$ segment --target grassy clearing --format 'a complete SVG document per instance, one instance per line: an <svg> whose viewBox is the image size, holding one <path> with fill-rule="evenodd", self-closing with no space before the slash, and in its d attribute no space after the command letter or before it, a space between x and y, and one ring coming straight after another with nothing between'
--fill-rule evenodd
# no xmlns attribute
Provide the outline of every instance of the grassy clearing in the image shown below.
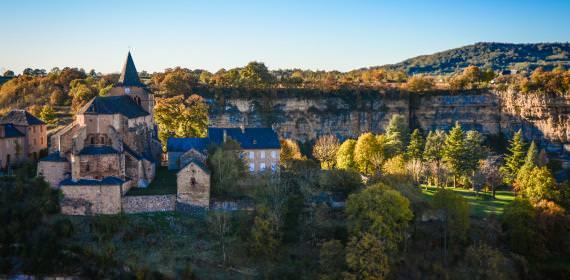
<svg viewBox="0 0 570 280"><path fill-rule="evenodd" d="M177 192L176 171L169 171L167 167L163 166L159 166L156 170L156 177L147 188L132 188L126 195L130 196L147 195L155 195L176 194Z"/></svg>
<svg viewBox="0 0 570 280"><path fill-rule="evenodd" d="M511 203L514 199L514 193L511 191L496 191L496 199L493 199L491 194L481 192L477 195L474 191L465 189L455 188L447 188L462 195L469 203L471 210L471 216L482 218L492 214L495 215L502 215L505 206ZM422 186L422 192L428 200L431 200L438 188L431 186Z"/></svg>

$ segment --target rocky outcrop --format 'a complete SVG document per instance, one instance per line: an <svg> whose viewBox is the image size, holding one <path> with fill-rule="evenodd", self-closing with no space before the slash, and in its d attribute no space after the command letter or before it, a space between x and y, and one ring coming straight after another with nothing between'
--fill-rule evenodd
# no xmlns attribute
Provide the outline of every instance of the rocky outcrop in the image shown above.
<svg viewBox="0 0 570 280"><path fill-rule="evenodd" d="M523 130L525 138L535 140L553 152L561 152L565 144L570 144L570 98L547 95L488 91L454 93L448 92L433 93L421 95L402 92L380 92L363 97L357 94L346 93L345 97L325 95L304 97L298 96L293 97L283 96L268 98L264 97L248 98L243 97L227 98L221 103L209 98L211 107L211 125L222 127L238 127L242 125L253 127L273 126L281 137L295 139L302 142L311 141L324 134L333 134L342 139L353 138L364 132L382 133L392 114L401 114L410 121L410 126L427 131L437 129L449 130L457 121L465 128L477 130L483 133L493 135L502 134L507 138L519 129Z"/></svg>

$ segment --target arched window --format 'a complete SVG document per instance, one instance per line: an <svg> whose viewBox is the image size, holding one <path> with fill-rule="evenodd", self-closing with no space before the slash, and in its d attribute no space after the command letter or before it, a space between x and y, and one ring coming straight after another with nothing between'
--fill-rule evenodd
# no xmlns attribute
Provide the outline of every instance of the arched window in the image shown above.
<svg viewBox="0 0 570 280"><path fill-rule="evenodd" d="M95 144L95 140L93 136L90 137L90 142L91 144Z"/></svg>

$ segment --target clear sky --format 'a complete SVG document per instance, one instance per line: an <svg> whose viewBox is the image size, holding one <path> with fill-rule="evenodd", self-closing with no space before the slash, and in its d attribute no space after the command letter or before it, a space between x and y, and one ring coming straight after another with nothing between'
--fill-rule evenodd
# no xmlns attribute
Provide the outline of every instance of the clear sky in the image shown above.
<svg viewBox="0 0 570 280"><path fill-rule="evenodd" d="M0 24L2 31L0 38L0 71L10 69L20 73L26 67L50 69L55 66L81 67L106 73L119 71L130 45L138 70L157 71L176 66L214 71L244 65L250 61L263 61L270 69L291 68L338 70L345 71L357 68L398 62L404 59L483 41L526 43L531 42L570 42L570 0L478 0L464 1L422 0L366 1L350 0L249 1L226 0L150 1L60 0L16 1L0 0Z"/></svg>

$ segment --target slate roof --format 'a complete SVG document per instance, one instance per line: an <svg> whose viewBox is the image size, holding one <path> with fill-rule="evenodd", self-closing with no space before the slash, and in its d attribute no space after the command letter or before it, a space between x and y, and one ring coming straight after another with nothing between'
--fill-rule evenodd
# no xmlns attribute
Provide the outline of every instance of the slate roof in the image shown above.
<svg viewBox="0 0 570 280"><path fill-rule="evenodd" d="M4 116L5 117L0 118L0 124L6 124L10 123L16 125L22 126L37 125L41 125L45 124L45 123L25 110L13 110Z"/></svg>
<svg viewBox="0 0 570 280"><path fill-rule="evenodd" d="M123 148L126 152L130 154L138 160L143 160L141 159L147 160L151 162L152 162L156 161L152 158L152 156L146 153L138 154L140 153L136 152L129 147L124 142L123 144Z"/></svg>
<svg viewBox="0 0 570 280"><path fill-rule="evenodd" d="M130 86L145 87L145 86L140 80L133 60L130 51L129 51L120 76L117 85L122 86Z"/></svg>
<svg viewBox="0 0 570 280"><path fill-rule="evenodd" d="M80 152L79 155L96 155L111 154L115 154L119 153L118 151L113 148L109 146L86 146L88 147L84 147Z"/></svg>
<svg viewBox="0 0 570 280"><path fill-rule="evenodd" d="M4 137L0 137L1 138L9 138L24 137L25 135L16 128L15 128L13 124L0 124L0 126L3 126L5 134Z"/></svg>
<svg viewBox="0 0 570 280"><path fill-rule="evenodd" d="M239 142L242 149L279 149L280 147L279 139L275 131L270 128L245 128L242 133L241 128L208 128L208 136L205 138L169 138L167 144L168 151L173 152L184 152L193 148L199 151L206 149L211 144L222 145L225 131L227 137Z"/></svg>
<svg viewBox="0 0 570 280"><path fill-rule="evenodd" d="M179 170L182 170L192 163L196 164L199 167L207 173L209 174L210 173L208 168L205 163L195 158L193 158L185 165Z"/></svg>
<svg viewBox="0 0 570 280"><path fill-rule="evenodd" d="M79 110L78 114L95 114L106 115L121 114L128 118L135 118L149 115L150 114L143 109L133 100L129 96L125 95L118 96L98 96L94 98L89 102L85 106Z"/></svg>
<svg viewBox="0 0 570 280"><path fill-rule="evenodd" d="M61 157L59 151L56 151L40 159L40 161L55 162L67 162L67 159L63 157Z"/></svg>
<svg viewBox="0 0 570 280"><path fill-rule="evenodd" d="M59 184L62 186L81 186L88 185L92 186L105 185L121 185L126 182L121 179L116 177L110 176L111 177L106 177L101 180L91 179L81 179L74 181L73 180L69 178L64 180Z"/></svg>

